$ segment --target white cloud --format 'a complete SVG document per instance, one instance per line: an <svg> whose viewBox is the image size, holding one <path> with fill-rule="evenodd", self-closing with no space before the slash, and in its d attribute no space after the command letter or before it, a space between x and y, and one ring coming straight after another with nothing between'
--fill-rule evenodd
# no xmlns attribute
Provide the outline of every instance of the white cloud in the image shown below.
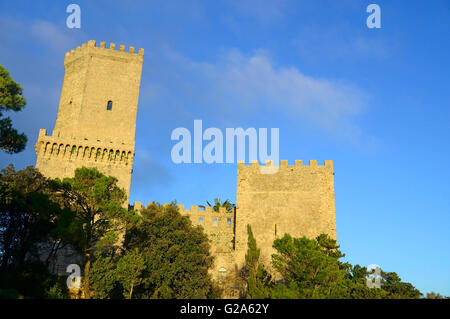
<svg viewBox="0 0 450 319"><path fill-rule="evenodd" d="M39 41L44 43L52 48L59 51L64 50L70 50L77 46L77 42L73 35L71 35L65 25L59 26L47 21L38 20L33 22L30 27L30 32L33 37Z"/></svg>
<svg viewBox="0 0 450 319"><path fill-rule="evenodd" d="M247 58L232 52L228 63L218 72L221 86L224 91L243 97L248 101L248 106L258 107L261 102L268 108L276 108L298 116L304 116L324 128L332 128L340 121L359 112L362 107L362 93L355 88L336 81L315 78L304 75L301 71L294 67L276 67L266 55L259 53Z"/></svg>
<svg viewBox="0 0 450 319"><path fill-rule="evenodd" d="M288 117L314 126L326 132L352 139L359 138L361 131L354 123L354 119L364 110L366 103L366 94L355 86L340 80L332 80L313 77L306 75L294 66L277 66L270 58L266 52L261 50L249 56L245 56L238 50L229 50L216 62L198 62L190 60L169 50L162 54L164 61L151 62L158 63L160 68L164 69L165 79L158 78L158 72L154 74L154 84L145 84L152 88L151 97L155 99L155 92L159 92L169 99L180 98L172 104L180 104L184 108L188 105L195 105L203 109L209 115L213 109L218 118L223 118L222 114L236 114L236 118L253 116L257 112L281 113ZM168 92L175 92L178 97L168 96ZM156 54L153 58L157 58L161 54Z"/></svg>
<svg viewBox="0 0 450 319"><path fill-rule="evenodd" d="M347 23L337 21L335 26L326 26L314 24L310 25L305 25L298 30L297 35L293 38L292 43L298 50L300 56L309 60L344 60L353 61L356 59L384 59L389 57L392 50L396 48L396 43L392 38L384 34L380 35L365 32Z"/></svg>

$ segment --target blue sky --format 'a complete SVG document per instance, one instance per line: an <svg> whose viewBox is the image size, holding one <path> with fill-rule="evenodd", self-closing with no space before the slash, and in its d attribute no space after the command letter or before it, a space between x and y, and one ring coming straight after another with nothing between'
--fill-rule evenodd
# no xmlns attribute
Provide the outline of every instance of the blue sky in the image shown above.
<svg viewBox="0 0 450 319"><path fill-rule="evenodd" d="M348 261L366 266L375 263L387 271L394 271L424 292L435 291L450 296L450 171L449 167L450 151L450 93L449 84L450 4L447 0L424 1L255 1L194 1L57 1L0 1L0 62L23 87L28 104L23 111L12 116L16 127L27 134L29 140L26 150L16 155L0 154L1 168L12 162L18 169L35 164L34 146L40 128L53 129L64 75L64 53L91 39L145 48L145 53L136 128L136 153L130 200L169 202L174 199L187 206L200 204L217 197L235 201L236 164L173 164L169 153L174 143L170 138L172 130L180 126L193 130L193 119L201 119L204 127L280 128L280 158L293 163L295 159L334 160L338 241ZM67 29L65 7L75 2L81 6L81 29ZM371 2L381 6L381 29L368 29L366 8Z"/></svg>

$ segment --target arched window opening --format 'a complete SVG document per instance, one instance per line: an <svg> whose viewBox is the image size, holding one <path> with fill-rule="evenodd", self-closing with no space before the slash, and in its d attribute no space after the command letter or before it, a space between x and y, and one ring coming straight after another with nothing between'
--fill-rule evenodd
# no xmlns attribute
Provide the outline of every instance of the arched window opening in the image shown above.
<svg viewBox="0 0 450 319"><path fill-rule="evenodd" d="M226 268L223 267L219 269L218 276L219 283L221 283L225 282L227 274Z"/></svg>
<svg viewBox="0 0 450 319"><path fill-rule="evenodd" d="M107 104L107 110L110 111L112 110L112 101L108 101Z"/></svg>

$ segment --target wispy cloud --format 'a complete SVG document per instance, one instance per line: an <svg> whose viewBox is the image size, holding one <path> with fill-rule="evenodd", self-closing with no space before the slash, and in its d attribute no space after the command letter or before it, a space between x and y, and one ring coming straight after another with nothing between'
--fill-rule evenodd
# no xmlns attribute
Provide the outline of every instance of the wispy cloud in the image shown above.
<svg viewBox="0 0 450 319"><path fill-rule="evenodd" d="M327 60L335 61L339 60L382 59L388 58L391 54L391 51L397 47L396 43L389 37L385 35L368 34L363 32L359 29L341 22L336 22L337 25L324 26L313 24L303 26L298 30L297 35L293 37L292 43L301 57L306 59Z"/></svg>
<svg viewBox="0 0 450 319"><path fill-rule="evenodd" d="M73 32L69 32L69 29L59 26L47 21L38 20L32 23L29 30L32 37L43 44L43 45L47 45L53 49L60 51L61 50L69 50L77 45L77 39L74 37Z"/></svg>
<svg viewBox="0 0 450 319"><path fill-rule="evenodd" d="M236 114L232 118L245 117L253 117L258 112L268 112L277 113L317 127L333 136L340 135L344 138L353 139L361 135L360 129L355 125L353 120L362 113L366 106L367 95L355 85L344 81L312 77L305 74L295 66L278 66L263 49L247 56L237 49L228 50L214 62L200 62L189 59L173 51L166 49L164 53L155 55L160 68L164 68L165 74L163 78L153 79L145 85L152 88L148 96L157 101L159 91L168 104L185 106L191 104L199 108L193 114L201 112L205 115L214 115L218 118L223 118L223 114ZM178 91L176 96L170 95L174 90ZM143 91L144 97L148 94Z"/></svg>

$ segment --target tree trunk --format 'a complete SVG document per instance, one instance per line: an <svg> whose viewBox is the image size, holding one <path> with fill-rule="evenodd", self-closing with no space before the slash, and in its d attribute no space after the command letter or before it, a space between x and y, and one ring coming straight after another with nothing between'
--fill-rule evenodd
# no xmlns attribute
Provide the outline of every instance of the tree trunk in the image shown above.
<svg viewBox="0 0 450 319"><path fill-rule="evenodd" d="M89 278L90 265L91 261L90 258L90 254L85 254L86 260L84 270L83 290L85 300L86 299L90 299L90 295Z"/></svg>
<svg viewBox="0 0 450 319"><path fill-rule="evenodd" d="M133 291L133 287L134 285L132 282L129 296L129 299L131 299Z"/></svg>

